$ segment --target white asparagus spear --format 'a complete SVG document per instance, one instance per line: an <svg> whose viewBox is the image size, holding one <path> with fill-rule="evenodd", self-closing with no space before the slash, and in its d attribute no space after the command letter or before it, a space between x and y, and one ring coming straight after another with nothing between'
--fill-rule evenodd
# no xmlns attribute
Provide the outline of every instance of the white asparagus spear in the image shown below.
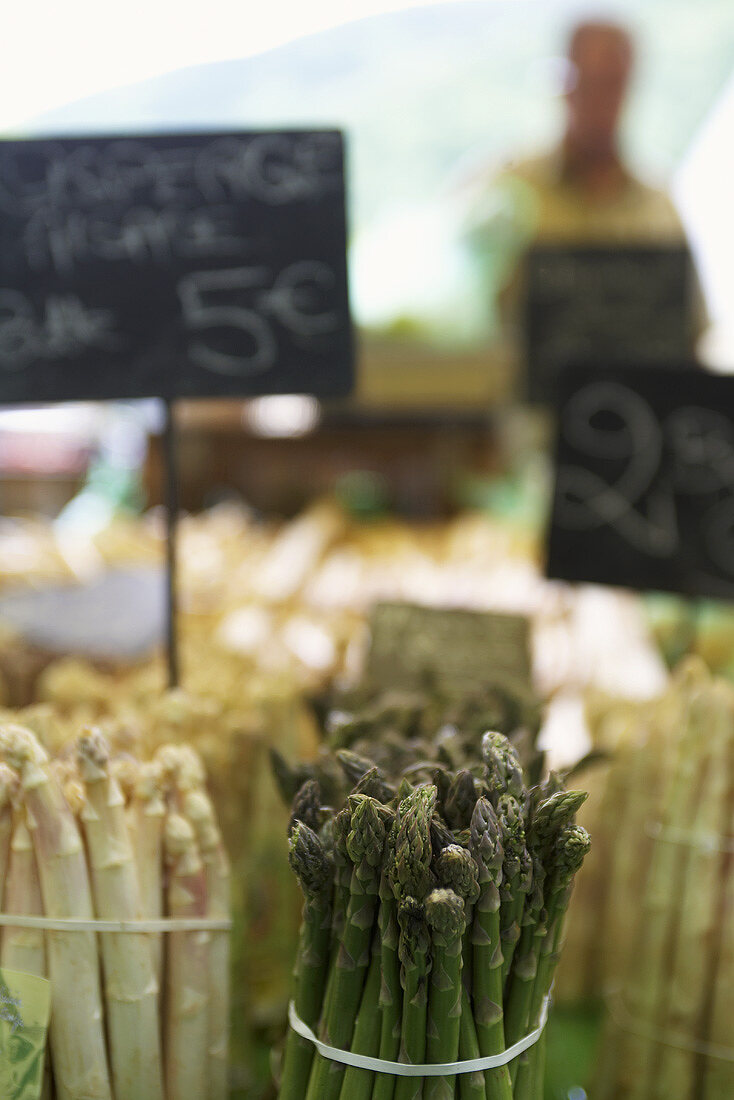
<svg viewBox="0 0 734 1100"><path fill-rule="evenodd" d="M114 1093L117 1100L163 1100L162 1060L159 1036L158 989L149 942L138 933L103 933L101 940L109 1044ZM77 758L87 797L81 816L88 850L93 894L97 918L112 920L140 920L141 908L136 867L126 825L124 800L119 785L110 772L109 748L101 732L91 729L78 739Z"/></svg>
<svg viewBox="0 0 734 1100"><path fill-rule="evenodd" d="M167 744L158 749L154 758L160 769L160 774L167 794L177 813L182 813L184 799L188 791L199 789L204 786L206 777L205 770L199 754L188 745Z"/></svg>
<svg viewBox="0 0 734 1100"><path fill-rule="evenodd" d="M32 841L21 810L17 814L11 842L3 906L5 913L27 916L43 916L43 906ZM29 929L7 926L2 931L2 947L1 958L3 967L46 977L46 951L43 931L39 929Z"/></svg>
<svg viewBox="0 0 734 1100"><path fill-rule="evenodd" d="M16 794L18 786L18 778L13 769L4 764L0 763L0 908L2 907L4 892L4 886L10 852L11 838L13 827L13 800Z"/></svg>
<svg viewBox="0 0 734 1100"><path fill-rule="evenodd" d="M208 1020L209 994L209 959L210 933L198 931L170 932L167 937L167 971L165 1035L166 1093L167 1100L199 1100L208 1095L209 1043ZM184 817L176 813L170 813L166 820L164 837L167 862L169 866L168 897L168 915L173 918L204 917L207 911L206 886L204 867L198 852L193 828Z"/></svg>
<svg viewBox="0 0 734 1100"><path fill-rule="evenodd" d="M163 916L163 878L162 874L163 846L163 825L166 811L161 788L160 769L156 763L148 762L141 765L131 809L134 820L135 854L140 892L141 911L144 918L158 919ZM152 950L154 969L160 987L162 988L163 968L162 938L160 934L152 934L149 938Z"/></svg>
<svg viewBox="0 0 734 1100"><path fill-rule="evenodd" d="M100 989L97 941L94 932L50 932L46 936L49 978L52 986L51 1028L50 1032L57 1100L113 1100L106 1056ZM47 763L47 755L30 732L18 726L4 725L0 727L0 757L19 771L26 810L26 818L36 857L45 914L49 917L91 920L94 916L84 850L77 824Z"/></svg>
<svg viewBox="0 0 734 1100"><path fill-rule="evenodd" d="M25 822L23 809L19 808L15 817L5 891L4 909L6 913L30 916L43 916L43 907L36 863L31 837ZM43 930L6 926L2 931L2 951L0 955L1 963L4 968L47 977L47 967L45 937ZM44 1060L44 1075L40 1100L49 1100L52 1094L50 1059L47 1048Z"/></svg>
<svg viewBox="0 0 734 1100"><path fill-rule="evenodd" d="M228 1061L230 994L230 935L227 931L211 932L209 976L210 1001L209 1012L209 1100L225 1100L228 1095ZM206 875L208 915L215 919L230 919L230 867L211 801L203 789L188 792L185 801L185 814L194 828Z"/></svg>

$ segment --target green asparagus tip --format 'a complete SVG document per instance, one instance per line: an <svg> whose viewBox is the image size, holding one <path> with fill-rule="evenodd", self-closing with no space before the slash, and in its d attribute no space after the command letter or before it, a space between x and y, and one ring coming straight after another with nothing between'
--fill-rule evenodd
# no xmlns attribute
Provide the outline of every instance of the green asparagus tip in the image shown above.
<svg viewBox="0 0 734 1100"><path fill-rule="evenodd" d="M427 922L432 931L434 941L440 946L446 946L458 937L463 935L466 923L465 912L465 904L463 898L450 889L439 888L432 891L425 900L425 914Z"/></svg>
<svg viewBox="0 0 734 1100"><path fill-rule="evenodd" d="M480 892L477 864L469 851L457 844L450 844L442 850L435 864L436 875L442 888L454 892L459 895L465 904L472 905L476 903Z"/></svg>
<svg viewBox="0 0 734 1100"><path fill-rule="evenodd" d="M289 862L298 880L305 897L310 900L327 893L331 889L332 877L332 870L330 861L317 834L303 822L296 822L289 840Z"/></svg>
<svg viewBox="0 0 734 1100"><path fill-rule="evenodd" d="M542 847L552 842L562 828L571 822L580 808L586 800L588 796L586 792L573 790L558 792L539 805L535 814L532 824L532 832L534 840Z"/></svg>
<svg viewBox="0 0 734 1100"><path fill-rule="evenodd" d="M477 802L471 819L471 843L472 853L478 865L480 882L490 880L499 886L502 874L503 856L499 822L494 808L488 798L480 798Z"/></svg>
<svg viewBox="0 0 734 1100"><path fill-rule="evenodd" d="M297 821L301 821L317 833L321 824L321 789L317 779L308 779L299 789L293 801L292 811L289 826L289 834Z"/></svg>
<svg viewBox="0 0 734 1100"><path fill-rule="evenodd" d="M347 808L351 811L351 827L346 839L346 846L349 857L355 865L361 864L364 859L370 867L378 868L382 861L387 829L380 811L381 807L377 800L366 795L350 795Z"/></svg>

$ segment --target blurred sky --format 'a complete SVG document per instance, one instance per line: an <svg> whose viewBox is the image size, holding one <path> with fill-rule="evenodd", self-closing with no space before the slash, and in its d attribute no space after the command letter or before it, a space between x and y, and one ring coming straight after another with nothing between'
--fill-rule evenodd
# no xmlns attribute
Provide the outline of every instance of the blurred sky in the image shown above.
<svg viewBox="0 0 734 1100"><path fill-rule="evenodd" d="M306 35L370 15L426 5L425 0L253 0L207 0L206 5L185 5L179 0L127 0L123 3L106 4L95 0L27 0L6 10L3 22L4 51L0 71L0 129L16 128L37 114L99 91L141 80L191 65L250 56Z"/></svg>

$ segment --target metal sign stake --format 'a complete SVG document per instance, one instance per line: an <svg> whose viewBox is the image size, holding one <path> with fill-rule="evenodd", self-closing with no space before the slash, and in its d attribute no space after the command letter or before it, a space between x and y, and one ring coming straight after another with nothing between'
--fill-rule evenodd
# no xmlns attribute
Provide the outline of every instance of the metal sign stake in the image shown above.
<svg viewBox="0 0 734 1100"><path fill-rule="evenodd" d="M167 610L166 627L168 670L168 684L170 688L177 687L179 682L179 668L177 635L176 536L179 505L178 496L178 482L174 410L174 402L170 399L164 399L163 455L165 470L166 548L166 583L167 593L166 606Z"/></svg>

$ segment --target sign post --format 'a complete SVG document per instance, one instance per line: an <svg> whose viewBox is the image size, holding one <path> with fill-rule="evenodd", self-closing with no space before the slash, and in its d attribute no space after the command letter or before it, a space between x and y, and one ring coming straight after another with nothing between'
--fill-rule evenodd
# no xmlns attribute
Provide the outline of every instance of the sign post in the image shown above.
<svg viewBox="0 0 734 1100"><path fill-rule="evenodd" d="M155 135L7 141L0 143L0 404L159 397L165 402L164 452L166 467L169 674L172 685L179 679L175 631L175 539L177 488L173 403L176 399L294 393L333 398L349 395L353 384L353 350L347 286L343 140L336 130Z"/></svg>

